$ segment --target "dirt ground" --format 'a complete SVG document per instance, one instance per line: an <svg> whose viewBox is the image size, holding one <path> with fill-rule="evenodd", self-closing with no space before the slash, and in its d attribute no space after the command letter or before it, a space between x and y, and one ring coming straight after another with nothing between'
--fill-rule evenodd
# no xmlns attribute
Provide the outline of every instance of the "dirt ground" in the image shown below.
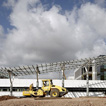
<svg viewBox="0 0 106 106"><path fill-rule="evenodd" d="M0 96L0 101L11 99L13 99L17 98L17 97L6 95L4 96Z"/></svg>
<svg viewBox="0 0 106 106"><path fill-rule="evenodd" d="M85 97L87 98L82 97L84 98L72 98L62 99L64 98L60 99L61 98L54 99L46 98L48 99L43 99L27 98L22 98L8 97L8 99L5 97L3 97L7 99L3 99L2 97L4 96L0 97L0 106L106 106L106 100L105 96L104 98L95 98L97 97L93 98L89 97L90 98Z"/></svg>

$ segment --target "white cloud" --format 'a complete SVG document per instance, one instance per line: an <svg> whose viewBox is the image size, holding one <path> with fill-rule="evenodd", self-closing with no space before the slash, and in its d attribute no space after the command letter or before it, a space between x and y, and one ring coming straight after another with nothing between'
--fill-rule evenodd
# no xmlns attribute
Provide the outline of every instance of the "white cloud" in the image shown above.
<svg viewBox="0 0 106 106"><path fill-rule="evenodd" d="M7 63L5 58L4 51L4 42L5 44L6 35L4 34L4 30L2 26L0 24L0 65L5 65Z"/></svg>
<svg viewBox="0 0 106 106"><path fill-rule="evenodd" d="M105 12L106 12L104 8L100 8L99 6L92 4L88 3L88 4L82 6L80 10L79 11L79 18L77 26L80 26L78 27L79 29L79 33L78 31L79 35L78 35L80 42L81 40L83 47L82 45L82 50L79 50L79 52L77 54L80 52L80 55L77 56L78 58L83 57L98 56L96 55L105 54L106 52L106 51L102 52L98 51L100 50L94 47L96 47L98 43L94 43L97 42L101 39L102 39L101 42L105 43L104 40L106 37L106 29L105 31L106 23L106 18L105 20L106 15ZM92 54L91 55L91 50L94 53ZM106 45L102 46L105 47Z"/></svg>
<svg viewBox="0 0 106 106"><path fill-rule="evenodd" d="M8 7L14 7L15 3L16 5L16 0L8 0L8 1L3 3L3 6Z"/></svg>
<svg viewBox="0 0 106 106"><path fill-rule="evenodd" d="M4 31L3 27L0 25L0 37L4 35L3 33Z"/></svg>
<svg viewBox="0 0 106 106"><path fill-rule="evenodd" d="M64 14L60 14L61 8L54 5L51 9L47 10L46 9L39 1L35 0L19 0L19 1L11 3L8 2L6 6L11 6L10 4L12 4L12 13L10 15L10 22L15 28L9 31L9 32L5 41L5 44L3 48L1 56L2 58L0 61L0 65L15 66L25 64L34 64L44 62L52 62L68 60L79 58L89 57L96 56L102 54L106 54L106 47L105 43L106 35L106 29L105 31L106 25L106 9L99 6L100 5L88 3L84 4L79 8L75 8L71 11L68 11Z"/></svg>
<svg viewBox="0 0 106 106"><path fill-rule="evenodd" d="M105 6L106 0L95 0L95 3L99 5L100 6Z"/></svg>
<svg viewBox="0 0 106 106"><path fill-rule="evenodd" d="M0 52L2 52L3 43L3 39L4 31L2 26L0 24ZM0 57L1 57L1 56L0 55Z"/></svg>
<svg viewBox="0 0 106 106"><path fill-rule="evenodd" d="M81 51L77 52L76 56L79 58L83 58L90 57L96 56L95 57L101 54L104 55L106 54L106 45L105 41L101 40L97 40L99 41L95 41L93 46L92 49L86 48Z"/></svg>

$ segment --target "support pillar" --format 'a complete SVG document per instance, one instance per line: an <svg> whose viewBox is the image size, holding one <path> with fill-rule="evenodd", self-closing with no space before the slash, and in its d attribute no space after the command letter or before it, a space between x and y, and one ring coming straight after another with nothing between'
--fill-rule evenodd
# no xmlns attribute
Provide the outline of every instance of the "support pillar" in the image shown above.
<svg viewBox="0 0 106 106"><path fill-rule="evenodd" d="M89 74L87 68L85 66L86 74L86 96L89 96Z"/></svg>
<svg viewBox="0 0 106 106"><path fill-rule="evenodd" d="M64 87L64 74L63 76L64 70L62 70L62 87Z"/></svg>
<svg viewBox="0 0 106 106"><path fill-rule="evenodd" d="M36 85L36 89L38 89L39 85L39 78L38 77L39 73L39 69L37 65L36 70L36 74L37 80Z"/></svg>
<svg viewBox="0 0 106 106"><path fill-rule="evenodd" d="M13 83L11 78L12 74L10 70L8 70L10 82L10 94L12 97L12 92L13 90L12 91L13 85Z"/></svg>
<svg viewBox="0 0 106 106"><path fill-rule="evenodd" d="M65 64L63 64L62 69L62 87L64 87L64 76Z"/></svg>
<svg viewBox="0 0 106 106"><path fill-rule="evenodd" d="M93 62L94 64L92 67L92 80L97 80L97 72L96 65L95 61Z"/></svg>

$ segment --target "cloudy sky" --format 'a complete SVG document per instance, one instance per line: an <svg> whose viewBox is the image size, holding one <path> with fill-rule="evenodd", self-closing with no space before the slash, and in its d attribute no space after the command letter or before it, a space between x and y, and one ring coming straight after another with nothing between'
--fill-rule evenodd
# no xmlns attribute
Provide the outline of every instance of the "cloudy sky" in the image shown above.
<svg viewBox="0 0 106 106"><path fill-rule="evenodd" d="M40 63L57 62L67 60L84 58L91 57L95 57L99 55L105 55L106 53L106 1L104 0L0 0L0 66L11 66L26 65L30 65Z"/></svg>

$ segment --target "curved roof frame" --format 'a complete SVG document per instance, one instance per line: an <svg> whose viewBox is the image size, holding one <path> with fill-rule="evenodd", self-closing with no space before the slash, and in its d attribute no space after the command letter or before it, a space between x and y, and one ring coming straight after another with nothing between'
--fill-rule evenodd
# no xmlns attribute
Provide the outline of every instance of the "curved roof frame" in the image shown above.
<svg viewBox="0 0 106 106"><path fill-rule="evenodd" d="M11 67L0 67L0 77L3 78L8 78L9 76L9 72L11 72L12 76L19 76L32 75L37 73L37 69L39 74L51 72L55 72L63 70L62 69L63 63L64 65L64 70L68 70L80 68L87 65L94 65L98 66L106 64L106 56L97 56L99 57L88 58L77 60L66 61L60 62L51 63L41 64L33 65L27 66L29 65L25 66Z"/></svg>

